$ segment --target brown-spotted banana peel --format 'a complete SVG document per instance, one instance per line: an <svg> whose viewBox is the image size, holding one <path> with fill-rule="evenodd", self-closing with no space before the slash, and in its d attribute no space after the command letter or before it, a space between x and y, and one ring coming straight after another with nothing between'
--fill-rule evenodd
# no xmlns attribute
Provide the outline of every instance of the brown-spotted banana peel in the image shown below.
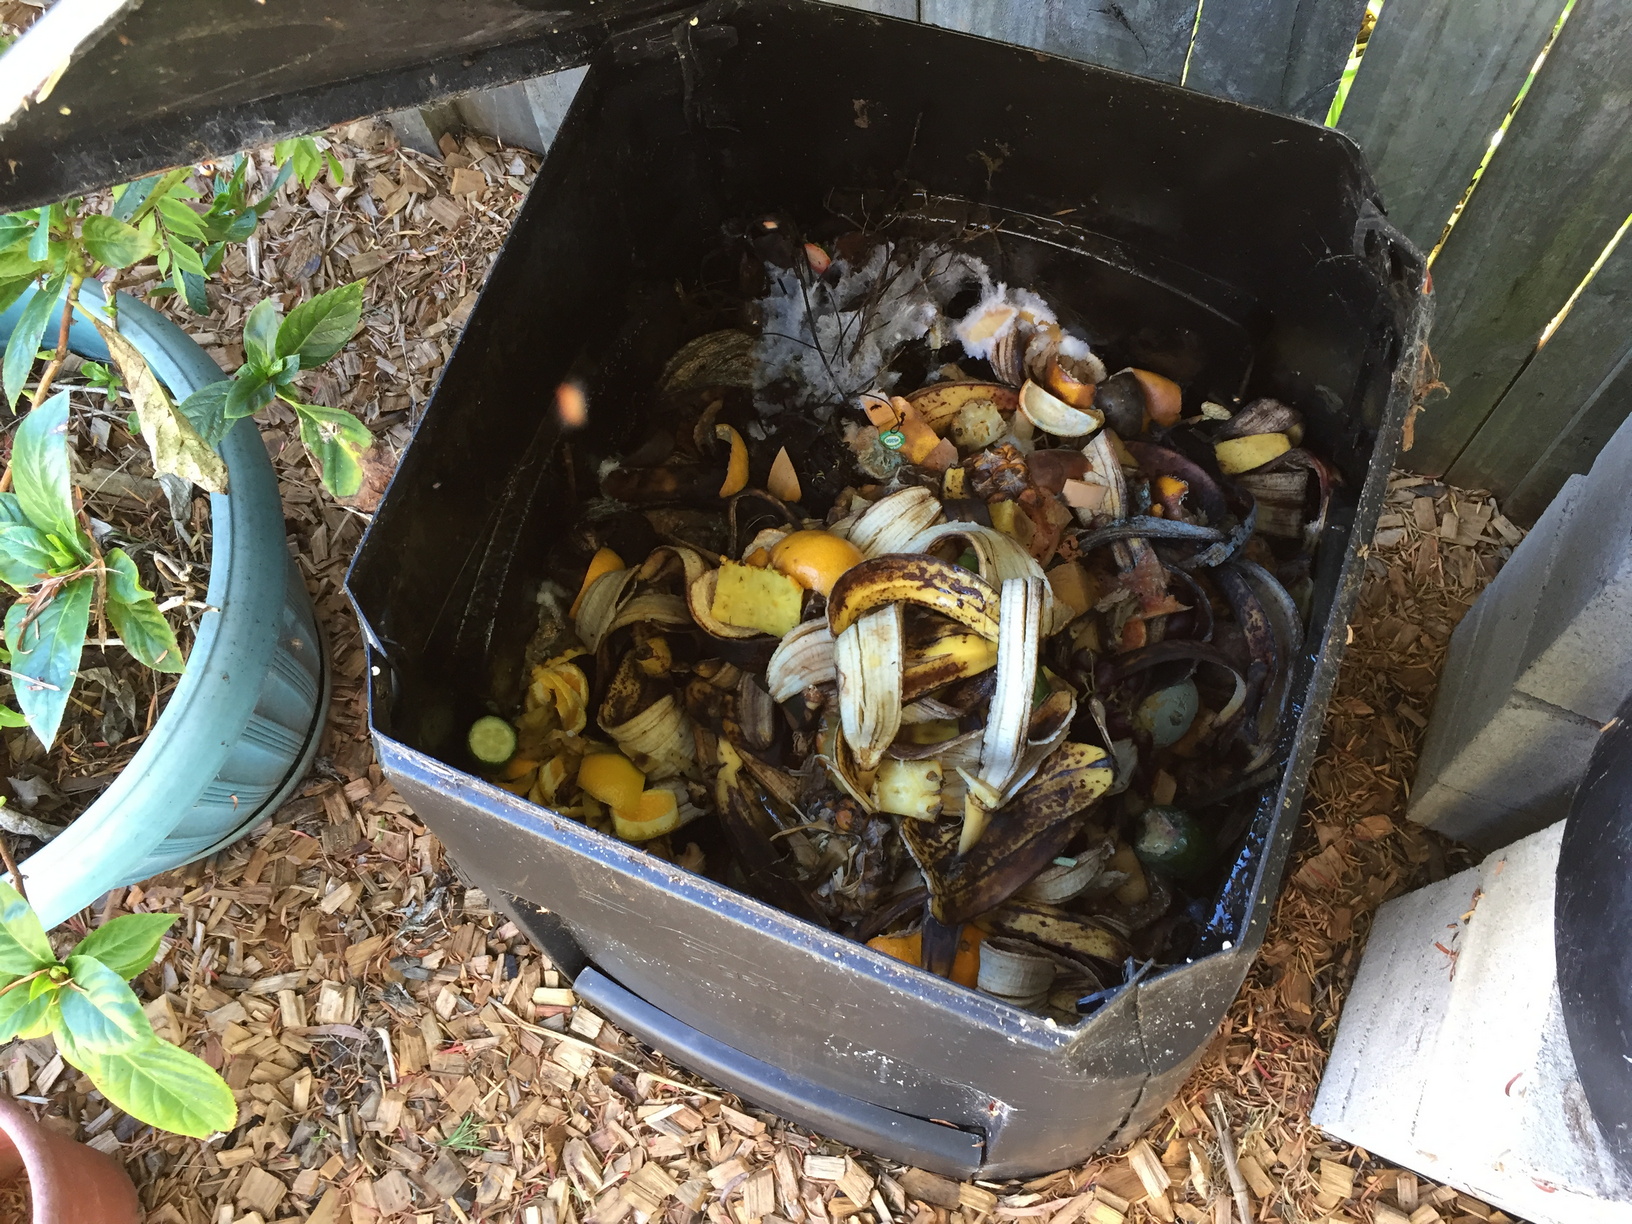
<svg viewBox="0 0 1632 1224"><path fill-rule="evenodd" d="M868 611L886 604L911 603L943 614L993 642L999 639L999 596L992 586L970 571L929 556L896 554L869 559L847 571L833 586L828 601L828 625L836 638Z"/></svg>
<svg viewBox="0 0 1632 1224"><path fill-rule="evenodd" d="M914 626L908 630L904 655L903 701L911 702L944 685L980 674L997 664L996 645L979 634L954 621L938 619L931 623Z"/></svg>
<svg viewBox="0 0 1632 1224"><path fill-rule="evenodd" d="M835 636L834 652L842 733L855 755L857 767L864 773L874 771L901 727L904 630L901 606L892 602L870 609Z"/></svg>
<svg viewBox="0 0 1632 1224"><path fill-rule="evenodd" d="M964 923L1004 903L1060 854L1080 828L1083 816L1110 785L1112 772L1107 754L1098 747L1069 742L1061 744L1042 764L1035 775L1010 802L994 813L985 835L965 855L958 852L960 829L955 820L904 820L901 833L929 888L933 917L946 924Z"/></svg>
<svg viewBox="0 0 1632 1224"><path fill-rule="evenodd" d="M960 853L967 853L983 834L991 810L997 807L1020 769L1025 750L1037 673L1046 584L1042 578L1015 578L1004 581L1001 592L996 686L989 708L978 773L964 779L968 788Z"/></svg>
<svg viewBox="0 0 1632 1224"><path fill-rule="evenodd" d="M974 555L976 572L991 585L998 588L1007 580L1014 578L1045 577L1042 567L1014 537L982 524L963 521L955 521L935 525L920 532L910 540L904 551L928 553L942 543L965 547ZM1058 607L1051 589L1046 589L1044 598L1045 602L1044 637L1051 636L1072 619L1069 609Z"/></svg>

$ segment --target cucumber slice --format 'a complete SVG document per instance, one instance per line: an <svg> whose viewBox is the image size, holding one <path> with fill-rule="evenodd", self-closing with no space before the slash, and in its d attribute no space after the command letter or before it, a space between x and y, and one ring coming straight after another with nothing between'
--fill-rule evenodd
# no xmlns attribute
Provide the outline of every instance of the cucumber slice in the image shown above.
<svg viewBox="0 0 1632 1224"><path fill-rule="evenodd" d="M1212 839L1207 829L1189 813L1177 807L1157 805L1147 809L1139 816L1139 832L1134 847L1137 857L1147 865L1182 879L1193 877L1206 869L1213 857Z"/></svg>
<svg viewBox="0 0 1632 1224"><path fill-rule="evenodd" d="M496 716L489 715L478 719L471 727L467 737L467 745L473 757L484 765L495 767L505 765L515 753L517 742L516 732L509 722Z"/></svg>

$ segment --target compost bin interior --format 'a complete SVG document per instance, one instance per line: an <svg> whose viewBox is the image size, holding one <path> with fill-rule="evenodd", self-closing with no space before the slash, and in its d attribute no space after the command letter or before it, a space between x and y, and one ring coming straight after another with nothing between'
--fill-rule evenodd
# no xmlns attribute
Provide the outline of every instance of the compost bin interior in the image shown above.
<svg viewBox="0 0 1632 1224"><path fill-rule="evenodd" d="M1199 1054L1240 983L1276 889L1362 566L1350 541L1369 539L1409 395L1427 312L1421 256L1386 225L1356 149L1334 132L1156 83L933 29L811 3L748 3L719 18L614 42L593 65L460 341L353 570L350 587L373 642L373 719L382 763L468 873L515 916L612 1016L742 1094L842 1138L947 1173L1025 1174L1060 1167L1146 1124ZM1310 443L1342 473L1317 559L1305 652L1296 667L1283 768L1246 802L1250 819L1185 963L1154 972L1069 1028L928 975L509 794L467 773L462 734L473 717L515 698L550 556L587 492L555 476L562 443L604 456L638 444L649 391L675 348L701 330L676 287L695 286L726 233L765 213L823 219L834 190L871 189L904 198L922 192L978 202L1002 228L978 248L997 276L1034 287L1076 315L1112 369L1134 363L1180 380L1188 404L1271 394L1306 413ZM588 426L563 439L554 389L571 378L588 390Z"/></svg>

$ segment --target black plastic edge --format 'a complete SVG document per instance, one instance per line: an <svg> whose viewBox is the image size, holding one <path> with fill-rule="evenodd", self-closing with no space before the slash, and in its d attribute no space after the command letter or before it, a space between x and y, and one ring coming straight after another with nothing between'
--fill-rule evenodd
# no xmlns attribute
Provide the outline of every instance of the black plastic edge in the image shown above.
<svg viewBox="0 0 1632 1224"><path fill-rule="evenodd" d="M748 1056L654 1007L591 966L574 980L575 991L614 1024L711 1081L770 1111L824 1135L868 1151L888 1151L896 1158L947 1177L966 1179L980 1171L984 1152L984 1137L967 1131L889 1110L843 1094Z"/></svg>

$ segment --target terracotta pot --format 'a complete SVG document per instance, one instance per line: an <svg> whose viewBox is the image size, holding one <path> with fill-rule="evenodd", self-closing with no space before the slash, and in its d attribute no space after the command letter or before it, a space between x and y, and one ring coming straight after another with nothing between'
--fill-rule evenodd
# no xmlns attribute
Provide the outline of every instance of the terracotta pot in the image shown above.
<svg viewBox="0 0 1632 1224"><path fill-rule="evenodd" d="M140 1213L135 1188L122 1166L111 1157L38 1124L22 1105L0 1098L0 1183L25 1175L28 1180L32 1204L32 1224L137 1224Z"/></svg>

